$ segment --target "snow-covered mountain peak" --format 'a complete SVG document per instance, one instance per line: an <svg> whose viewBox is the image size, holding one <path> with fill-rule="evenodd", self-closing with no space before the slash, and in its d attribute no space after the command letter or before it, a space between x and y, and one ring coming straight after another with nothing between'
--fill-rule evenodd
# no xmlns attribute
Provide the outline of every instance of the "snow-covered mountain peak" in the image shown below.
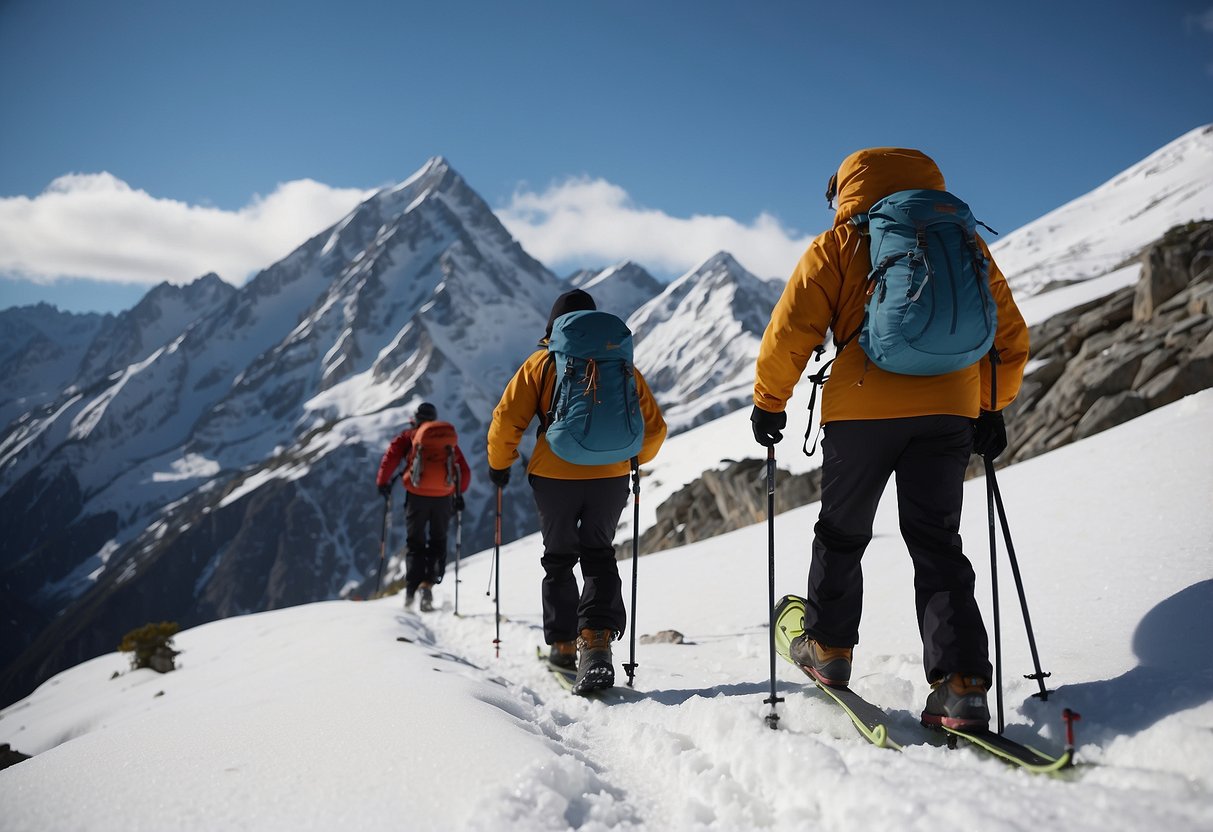
<svg viewBox="0 0 1213 832"><path fill-rule="evenodd" d="M1213 125L1205 125L1186 133L1102 185L1017 230L991 246L992 253L1014 290L1023 296L1063 285L1098 277L1115 270L1175 225L1213 217Z"/></svg>
<svg viewBox="0 0 1213 832"><path fill-rule="evenodd" d="M660 293L663 288L662 284L640 265L630 260L626 260L600 271L584 270L575 273L568 281L570 285L588 292L594 298L598 308L612 313L626 320L642 305Z"/></svg>
<svg viewBox="0 0 1213 832"><path fill-rule="evenodd" d="M731 275L746 275L750 274L734 257L731 253L723 250L708 258L688 274L715 274L719 273Z"/></svg>
<svg viewBox="0 0 1213 832"><path fill-rule="evenodd" d="M757 277L746 269L728 252L722 251L713 255L674 281L657 297L640 309L633 317L633 329L643 331L672 318L690 314L692 320L702 323L723 317L741 321L745 330L762 334L773 303L779 291L775 284Z"/></svg>
<svg viewBox="0 0 1213 832"><path fill-rule="evenodd" d="M663 406L672 431L680 431L739 407L751 396L753 364L765 325L782 288L750 273L731 254L721 251L677 279L630 317L627 324L637 333L637 362Z"/></svg>

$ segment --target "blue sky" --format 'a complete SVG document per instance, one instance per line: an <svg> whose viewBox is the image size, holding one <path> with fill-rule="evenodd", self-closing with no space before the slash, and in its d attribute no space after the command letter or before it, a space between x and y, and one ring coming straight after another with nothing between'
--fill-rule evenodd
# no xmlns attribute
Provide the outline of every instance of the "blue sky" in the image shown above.
<svg viewBox="0 0 1213 832"><path fill-rule="evenodd" d="M532 252L559 273L631 257L667 279L725 247L759 275L787 275L804 241L829 225L823 185L842 157L861 146L915 146L936 157L954 190L990 225L1005 233L1090 190L1192 128L1213 121L1213 1L829 3L801 2L464 2L255 2L160 0L0 0L0 307L46 300L75 311L124 309L160 279L182 282L213 269L237 285L342 215L371 189L404 179L434 154L447 157Z"/></svg>

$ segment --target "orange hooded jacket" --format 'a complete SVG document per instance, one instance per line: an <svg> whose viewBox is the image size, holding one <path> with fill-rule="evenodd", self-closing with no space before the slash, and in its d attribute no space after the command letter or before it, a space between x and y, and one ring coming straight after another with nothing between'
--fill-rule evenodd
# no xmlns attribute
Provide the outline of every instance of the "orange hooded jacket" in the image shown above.
<svg viewBox="0 0 1213 832"><path fill-rule="evenodd" d="M866 241L847 219L869 210L876 201L893 192L910 189L945 190L944 179L936 164L920 151L895 148L873 148L855 152L844 160L836 176L838 205L833 227L816 238L804 253L773 310L759 350L753 400L756 406L770 412L782 412L813 351L825 342L827 331L833 331L835 345L857 330L863 320L870 260ZM1002 362L997 366L997 402L990 402L990 362L987 358L965 369L937 376L915 376L890 373L872 364L856 340L838 353L823 392L821 422L892 418L945 414L976 418L981 410L1000 410L1012 401L1019 391L1029 351L1029 331L1014 301L1003 274L990 257L990 289L997 305L997 328L994 345ZM978 238L984 253L989 257L988 247Z"/></svg>
<svg viewBox="0 0 1213 832"><path fill-rule="evenodd" d="M551 403L558 373L549 371L545 376L543 370L550 357L544 342L544 346L526 359L507 386L493 414L487 437L487 454L490 467L497 469L508 468L518 456L517 446L532 420ZM528 474L560 480L580 480L626 476L631 470L630 461L601 465L579 465L561 459L550 449L545 435L540 433L527 469ZM641 465L656 457L667 433L667 427L658 405L639 370L634 371L645 430L643 444L638 456Z"/></svg>

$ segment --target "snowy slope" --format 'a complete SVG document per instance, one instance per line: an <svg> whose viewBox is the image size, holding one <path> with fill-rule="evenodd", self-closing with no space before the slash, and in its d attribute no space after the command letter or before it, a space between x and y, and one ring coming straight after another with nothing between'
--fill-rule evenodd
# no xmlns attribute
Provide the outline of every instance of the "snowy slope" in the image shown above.
<svg viewBox="0 0 1213 832"><path fill-rule="evenodd" d="M1014 291L1021 296L1038 292L1054 284L1090 279L1114 270L1177 224L1213 217L1213 125L1206 125L1183 135L1099 187L1007 235L991 246L992 253Z"/></svg>
<svg viewBox="0 0 1213 832"><path fill-rule="evenodd" d="M0 714L0 740L36 757L0 772L5 829L328 829L341 825L372 829L854 829L1205 830L1213 826L1213 640L1206 619L1213 592L1212 435L1213 391L1207 391L1073 445L1000 472L1044 668L1056 693L1045 703L1031 698L1030 664L1004 559L1001 564L1007 734L1050 750L1060 748L1061 708L1077 709L1080 768L1059 779L1027 775L969 750L949 750L924 740L900 753L872 748L795 670L779 665L781 728L771 732L761 719L768 706L765 524L641 560L638 631L680 630L687 644L638 645L636 692L600 701L574 699L557 687L537 662L540 570L536 540L523 539L501 550L501 656L494 657L493 602L484 595L490 552L463 561L459 618L451 615L453 579L438 588L442 611L424 616L401 610L399 596L368 603L329 602L214 622L178 635L180 670L167 675L127 671L125 657L111 653L66 671ZM908 567L890 492L883 503L869 552L863 641L857 650L855 688L888 707L896 724L912 733L927 689L922 678ZM777 517L777 593L802 592L815 505ZM983 481L969 482L963 528L988 617L989 587ZM1142 552L1166 552L1166 568L1143 568ZM1122 475L1125 457L1136 460L1131 482ZM616 646L617 668L629 653L624 641Z"/></svg>

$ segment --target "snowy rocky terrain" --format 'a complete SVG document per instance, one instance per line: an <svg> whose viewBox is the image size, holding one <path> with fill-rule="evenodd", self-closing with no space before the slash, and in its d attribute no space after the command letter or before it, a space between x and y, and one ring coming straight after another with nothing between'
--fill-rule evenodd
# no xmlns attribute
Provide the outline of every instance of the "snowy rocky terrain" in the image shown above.
<svg viewBox="0 0 1213 832"><path fill-rule="evenodd" d="M457 424L474 472L463 534L465 552L479 550L492 541L491 495L482 465L486 422L505 382L542 332L552 298L569 287L519 247L480 198L445 160L434 159L406 181L382 191L238 290L209 277L181 289L160 286L131 311L112 318L53 315L45 309L6 310L0 356L6 371L0 406L26 409L0 430L0 601L10 613L0 624L0 660L5 668L0 701L10 701L58 670L110 650L124 631L152 620L175 620L188 627L223 617L364 593L375 580L382 509L371 480L382 449L423 399ZM637 336L637 358L676 432L646 478L641 531L657 522L656 507L706 470L759 453L730 441L750 435L746 414L753 355L779 286L760 281L723 251L663 289L637 264L625 263L572 278L628 315ZM1071 306L1134 282L1096 269L1041 275L1040 263L1065 263L1077 240L1121 263L1176 222L1213 216L1213 130L1195 130L1093 193L1052 213L1053 231L1015 232L994 250L1027 305L1034 289L1081 277L1089 281L1038 297L1064 296ZM534 529L534 504L520 491L505 504L504 539L512 540ZM53 370L25 362L49 355L39 336L65 348ZM779 465L794 472L813 467L785 442ZM38 376L52 379L53 389L27 383Z"/></svg>
<svg viewBox="0 0 1213 832"><path fill-rule="evenodd" d="M1128 263L1145 247L1174 226L1196 219L1213 219L1213 124L1190 131L1094 190L1050 212L993 243L991 250L1017 295L1033 295L1045 289L1105 275Z"/></svg>
<svg viewBox="0 0 1213 832"><path fill-rule="evenodd" d="M130 671L126 656L109 652L62 673L0 713L0 741L34 757L0 772L4 830L311 829L657 830L816 829L826 832L949 828L1199 832L1213 827L1213 633L1206 624L1213 599L1213 468L1213 391L1204 391L1095 436L1006 469L1000 477L1042 662L1052 693L1047 702L1032 698L1031 663L1004 552L1000 557L1006 734L1050 752L1062 748L1062 708L1077 710L1078 767L1056 777L1026 774L968 748L949 750L916 722L926 693L913 610L910 565L898 532L893 494L886 494L867 556L865 615L852 686L889 709L894 725L917 740L900 753L867 745L843 715L786 663L778 667L780 727L768 729L767 530L763 522L721 537L641 558L635 621L641 635L676 629L684 643L637 644L635 689L587 701L564 693L534 656L541 642L537 540L525 537L501 549L501 643L494 651L494 603L485 593L492 552L481 552L462 562L459 616L453 615L454 581L438 587L439 612L402 611L399 595L364 603L333 601L219 620L178 634L178 671ZM777 593L803 593L814 505L776 517ZM962 531L979 576L979 600L990 620L990 579L983 480L968 485ZM626 640L615 645L618 678L629 651ZM746 437L733 434L732 455L747 453Z"/></svg>

